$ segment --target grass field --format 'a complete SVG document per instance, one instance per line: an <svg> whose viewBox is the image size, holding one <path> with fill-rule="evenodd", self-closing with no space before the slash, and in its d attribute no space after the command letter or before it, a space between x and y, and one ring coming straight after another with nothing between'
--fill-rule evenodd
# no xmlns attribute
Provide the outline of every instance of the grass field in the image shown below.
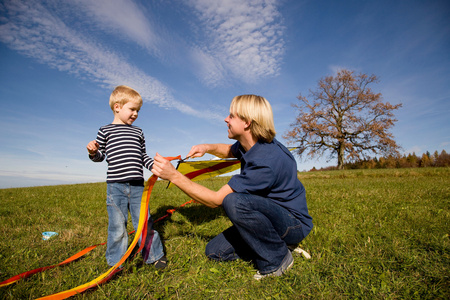
<svg viewBox="0 0 450 300"><path fill-rule="evenodd" d="M325 299L450 299L450 168L426 168L422 169L357 170L300 173L299 177L307 189L308 205L315 227L300 246L313 256L308 260L294 253L294 266L285 276L255 281L252 277L255 271L249 262L214 263L205 257L204 250L208 241L231 224L221 209L210 209L193 203L179 209L171 217L157 223L156 228L162 236L170 267L163 271L157 271L151 266L143 266L140 256L126 262L124 270L109 282L75 297L75 299ZM0 282L28 270L59 263L86 247L106 241L107 221L105 202L106 183L10 189L0 189ZM32 276L17 283L0 288L0 299L33 299L72 288L90 281L108 270L104 256L105 246L99 246L81 259L63 267L58 267ZM166 182L157 182L150 201L151 212L155 219L166 214L166 210L181 205L189 199L176 188L166 189ZM227 182L227 178L216 178L200 182L206 186L216 190ZM47 241L42 241L43 231L56 231L60 235Z"/></svg>

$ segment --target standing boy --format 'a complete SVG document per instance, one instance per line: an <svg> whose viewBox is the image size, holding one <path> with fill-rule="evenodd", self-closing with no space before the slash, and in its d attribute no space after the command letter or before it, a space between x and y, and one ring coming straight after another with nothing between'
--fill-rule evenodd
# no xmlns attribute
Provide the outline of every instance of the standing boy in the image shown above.
<svg viewBox="0 0 450 300"><path fill-rule="evenodd" d="M141 199L144 187L143 166L150 170L153 165L153 159L146 154L145 140L142 129L132 125L137 118L143 102L139 93L130 87L122 85L115 88L110 97L109 103L114 115L113 123L100 127L96 139L88 143L87 148L91 161L100 162L106 158L108 164L107 179L107 197L106 201L109 220L106 256L108 265L113 266L120 260L127 250L128 245L127 222L129 209L131 215L133 227L137 230L139 222ZM158 270L167 267L167 260L164 254L162 244L158 232L153 229L153 221L149 211L147 223L148 229L142 253L145 264L153 264Z"/></svg>

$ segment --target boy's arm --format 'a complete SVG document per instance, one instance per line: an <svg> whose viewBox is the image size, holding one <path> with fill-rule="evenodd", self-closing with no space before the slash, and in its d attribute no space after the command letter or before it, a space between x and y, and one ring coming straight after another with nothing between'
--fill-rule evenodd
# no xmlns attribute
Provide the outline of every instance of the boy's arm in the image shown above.
<svg viewBox="0 0 450 300"><path fill-rule="evenodd" d="M90 159L95 162L99 162L103 161L104 157L103 153L100 151L99 150L100 146L97 141L98 140L94 140L90 142L89 142L87 146L86 147L88 151Z"/></svg>
<svg viewBox="0 0 450 300"><path fill-rule="evenodd" d="M141 146L142 158L143 166L149 170L150 172L152 168L154 160L146 153L146 150L145 139L143 131L141 131Z"/></svg>
<svg viewBox="0 0 450 300"><path fill-rule="evenodd" d="M91 141L90 141L86 147L90 156L95 156L97 154L99 147L99 145L97 141L95 140Z"/></svg>
<svg viewBox="0 0 450 300"><path fill-rule="evenodd" d="M147 153L143 153L143 158L142 156L143 162L143 166L149 170L150 172L153 166L154 160L150 156L149 157Z"/></svg>

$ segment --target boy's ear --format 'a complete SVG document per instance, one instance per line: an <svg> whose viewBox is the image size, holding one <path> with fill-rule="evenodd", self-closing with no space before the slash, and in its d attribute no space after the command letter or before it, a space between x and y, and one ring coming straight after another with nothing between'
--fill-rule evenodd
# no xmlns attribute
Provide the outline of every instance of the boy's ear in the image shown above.
<svg viewBox="0 0 450 300"><path fill-rule="evenodd" d="M118 103L115 103L114 106L114 112L116 112L117 114L118 111L121 107L122 106Z"/></svg>

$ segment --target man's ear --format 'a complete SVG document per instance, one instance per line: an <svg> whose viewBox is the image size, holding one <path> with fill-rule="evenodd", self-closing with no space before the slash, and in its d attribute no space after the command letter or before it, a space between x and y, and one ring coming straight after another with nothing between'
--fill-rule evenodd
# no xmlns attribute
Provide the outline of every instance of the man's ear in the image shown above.
<svg viewBox="0 0 450 300"><path fill-rule="evenodd" d="M245 121L245 129L249 129L250 125L251 125L251 121Z"/></svg>

